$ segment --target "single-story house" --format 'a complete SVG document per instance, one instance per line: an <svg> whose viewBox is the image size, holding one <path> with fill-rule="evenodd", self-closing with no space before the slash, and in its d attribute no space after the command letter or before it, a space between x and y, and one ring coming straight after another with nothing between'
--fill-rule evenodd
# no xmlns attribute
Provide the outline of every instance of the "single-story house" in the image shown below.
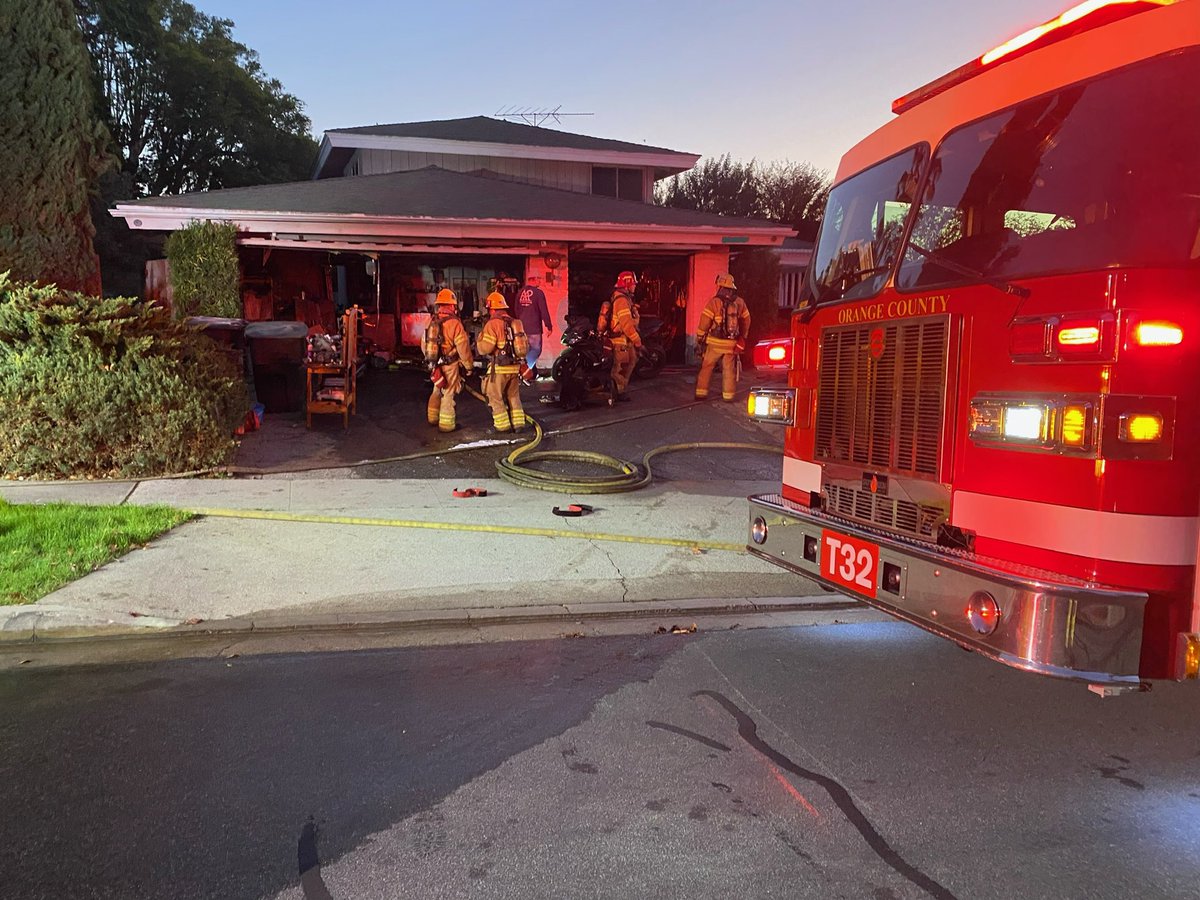
<svg viewBox="0 0 1200 900"><path fill-rule="evenodd" d="M527 274L541 274L556 333L543 345L543 363L556 356L566 315L594 315L621 269L637 271L643 315L680 315L683 334L693 334L702 306L713 293L715 276L728 268L731 249L759 246L782 248L795 232L777 223L662 207L652 204L655 181L689 170L699 159L695 154L569 133L485 117L349 128L324 133L312 180L142 199L118 204L111 212L134 228L168 233L198 219L236 223L247 319L293 319L332 327L340 310L355 303L366 311L367 336L378 351L400 353L417 346L435 294L445 286L457 290L465 316L479 310L491 289L513 296ZM674 352L679 362L692 354L683 339Z"/></svg>

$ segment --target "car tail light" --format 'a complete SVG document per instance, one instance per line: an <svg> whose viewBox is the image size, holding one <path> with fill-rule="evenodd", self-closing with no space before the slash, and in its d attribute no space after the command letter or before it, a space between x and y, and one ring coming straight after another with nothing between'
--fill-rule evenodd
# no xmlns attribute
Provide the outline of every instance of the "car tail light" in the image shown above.
<svg viewBox="0 0 1200 900"><path fill-rule="evenodd" d="M753 353L753 364L758 368L790 369L793 357L793 342L790 338L765 341L756 343Z"/></svg>

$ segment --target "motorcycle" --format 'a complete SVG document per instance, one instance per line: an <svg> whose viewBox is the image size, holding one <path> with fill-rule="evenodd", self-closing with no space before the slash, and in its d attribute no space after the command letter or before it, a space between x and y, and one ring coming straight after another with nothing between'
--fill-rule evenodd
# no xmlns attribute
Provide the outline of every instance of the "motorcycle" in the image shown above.
<svg viewBox="0 0 1200 900"><path fill-rule="evenodd" d="M665 365L668 352L676 336L677 328L674 318L668 321L652 316L642 316L638 324L638 329L643 342L643 346L633 372L633 377L641 379L653 378L659 374Z"/></svg>
<svg viewBox="0 0 1200 900"><path fill-rule="evenodd" d="M616 399L616 386L612 376L613 360L612 345L594 331L589 318L576 317L567 321L567 327L562 336L563 350L553 363L551 374L559 389L559 404L571 412L580 408L589 392L605 392L607 405L614 406Z"/></svg>

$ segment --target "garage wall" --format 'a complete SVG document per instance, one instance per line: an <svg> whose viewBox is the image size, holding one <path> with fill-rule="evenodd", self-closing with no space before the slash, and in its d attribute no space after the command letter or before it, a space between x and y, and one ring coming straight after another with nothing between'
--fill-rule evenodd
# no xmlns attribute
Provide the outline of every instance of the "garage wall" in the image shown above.
<svg viewBox="0 0 1200 900"><path fill-rule="evenodd" d="M687 355L689 362L698 362L695 350L695 335L701 312L706 303L714 296L716 291L715 282L717 275L728 271L729 261L729 251L725 247L718 250L704 251L694 253L690 259L688 301L686 313L687 341Z"/></svg>
<svg viewBox="0 0 1200 900"><path fill-rule="evenodd" d="M548 311L554 326L554 334L547 336L543 334L543 347L538 362L538 368L549 368L563 348L561 341L564 320L568 307L568 250L567 245L547 244L537 256L527 257L525 275L536 273L542 276L542 290L546 297ZM558 267L552 270L545 264L545 256L551 253L556 253L561 261Z"/></svg>

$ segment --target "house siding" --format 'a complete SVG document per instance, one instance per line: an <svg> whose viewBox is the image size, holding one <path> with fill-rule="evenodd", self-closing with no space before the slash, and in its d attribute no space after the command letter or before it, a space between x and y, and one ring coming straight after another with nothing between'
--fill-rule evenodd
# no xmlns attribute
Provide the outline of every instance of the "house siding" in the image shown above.
<svg viewBox="0 0 1200 900"><path fill-rule="evenodd" d="M369 175L416 170L432 166L455 172L468 172L487 170L521 182L584 193L591 192L591 167L588 163L482 156L368 149L361 149L356 151L346 169L348 175L357 164L357 170L354 174Z"/></svg>

